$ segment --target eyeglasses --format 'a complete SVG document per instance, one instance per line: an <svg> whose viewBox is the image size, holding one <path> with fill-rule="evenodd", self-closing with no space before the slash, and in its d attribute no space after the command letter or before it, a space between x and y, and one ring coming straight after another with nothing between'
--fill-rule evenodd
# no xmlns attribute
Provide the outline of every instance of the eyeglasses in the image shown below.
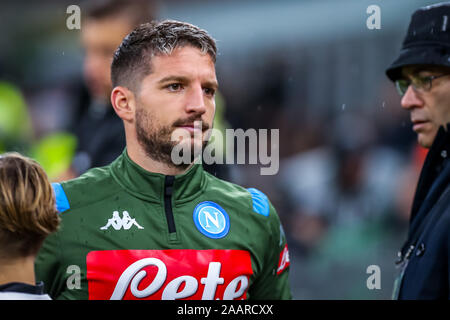
<svg viewBox="0 0 450 320"><path fill-rule="evenodd" d="M412 76L408 79L399 79L395 81L395 83L397 90L400 95L400 96L404 96L409 86L412 85L415 90L421 92L419 91L426 92L432 89L432 81L435 79L446 76L450 75L450 74L441 74L443 75L430 76L426 76L422 77L418 76Z"/></svg>

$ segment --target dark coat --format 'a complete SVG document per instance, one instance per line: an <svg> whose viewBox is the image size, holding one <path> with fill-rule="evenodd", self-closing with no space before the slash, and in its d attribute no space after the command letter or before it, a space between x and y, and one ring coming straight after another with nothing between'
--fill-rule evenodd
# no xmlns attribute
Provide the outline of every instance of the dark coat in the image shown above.
<svg viewBox="0 0 450 320"><path fill-rule="evenodd" d="M403 256L411 248L409 258L404 273L400 288L399 299L450 299L450 293L450 181L450 132L446 131L441 127L426 158L419 180L414 199L411 215L408 239L402 250Z"/></svg>
<svg viewBox="0 0 450 320"><path fill-rule="evenodd" d="M97 111L92 107L86 110L81 117L74 128L74 132L77 137L78 143L76 152L72 163L72 167L79 176L89 169L95 167L101 167L109 164L119 156L123 152L126 143L123 122L116 114L112 106L108 104L105 106L99 106Z"/></svg>

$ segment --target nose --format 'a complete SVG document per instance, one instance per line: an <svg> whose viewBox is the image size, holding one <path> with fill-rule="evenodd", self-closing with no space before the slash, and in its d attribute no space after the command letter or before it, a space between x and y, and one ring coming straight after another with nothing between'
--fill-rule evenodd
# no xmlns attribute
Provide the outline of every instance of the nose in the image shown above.
<svg viewBox="0 0 450 320"><path fill-rule="evenodd" d="M85 74L88 78L98 79L99 78L103 78L107 74L109 78L110 65L113 58L103 56L101 53L91 50L86 52L83 64L83 70Z"/></svg>
<svg viewBox="0 0 450 320"><path fill-rule="evenodd" d="M423 100L418 93L414 90L412 86L410 85L401 100L401 105L403 108L408 110L414 108L418 108L422 107L424 103Z"/></svg>
<svg viewBox="0 0 450 320"><path fill-rule="evenodd" d="M98 64L98 59L91 54L92 53L87 53L84 59L84 63L83 65L85 74L90 77L91 76L93 75L98 68L99 62Z"/></svg>
<svg viewBox="0 0 450 320"><path fill-rule="evenodd" d="M191 88L187 96L186 106L185 108L187 113L195 113L204 114L206 111L205 97L203 89L200 85L196 85Z"/></svg>

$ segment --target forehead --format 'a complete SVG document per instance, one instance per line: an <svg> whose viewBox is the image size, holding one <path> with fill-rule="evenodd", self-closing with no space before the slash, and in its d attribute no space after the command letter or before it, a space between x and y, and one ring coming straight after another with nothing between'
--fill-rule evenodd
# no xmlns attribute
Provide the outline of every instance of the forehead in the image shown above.
<svg viewBox="0 0 450 320"><path fill-rule="evenodd" d="M180 72L203 73L210 76L215 76L215 65L211 56L207 53L203 53L200 49L190 46L176 47L170 54L161 54L153 55L151 59L151 73L156 74L171 72Z"/></svg>

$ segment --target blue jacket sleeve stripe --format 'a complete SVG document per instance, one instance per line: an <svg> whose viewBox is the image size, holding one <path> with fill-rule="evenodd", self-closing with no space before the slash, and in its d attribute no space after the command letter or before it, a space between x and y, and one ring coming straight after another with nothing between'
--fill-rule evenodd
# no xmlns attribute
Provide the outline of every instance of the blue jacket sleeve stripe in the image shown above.
<svg viewBox="0 0 450 320"><path fill-rule="evenodd" d="M254 188L248 188L247 190L249 191L252 197L253 206L253 210L257 213L267 217L268 216L269 216L270 209L269 205L269 201L266 195L260 191Z"/></svg>
<svg viewBox="0 0 450 320"><path fill-rule="evenodd" d="M61 213L71 208L69 203L66 195L63 188L62 188L61 184L57 183L52 183L52 186L55 194L57 210Z"/></svg>

